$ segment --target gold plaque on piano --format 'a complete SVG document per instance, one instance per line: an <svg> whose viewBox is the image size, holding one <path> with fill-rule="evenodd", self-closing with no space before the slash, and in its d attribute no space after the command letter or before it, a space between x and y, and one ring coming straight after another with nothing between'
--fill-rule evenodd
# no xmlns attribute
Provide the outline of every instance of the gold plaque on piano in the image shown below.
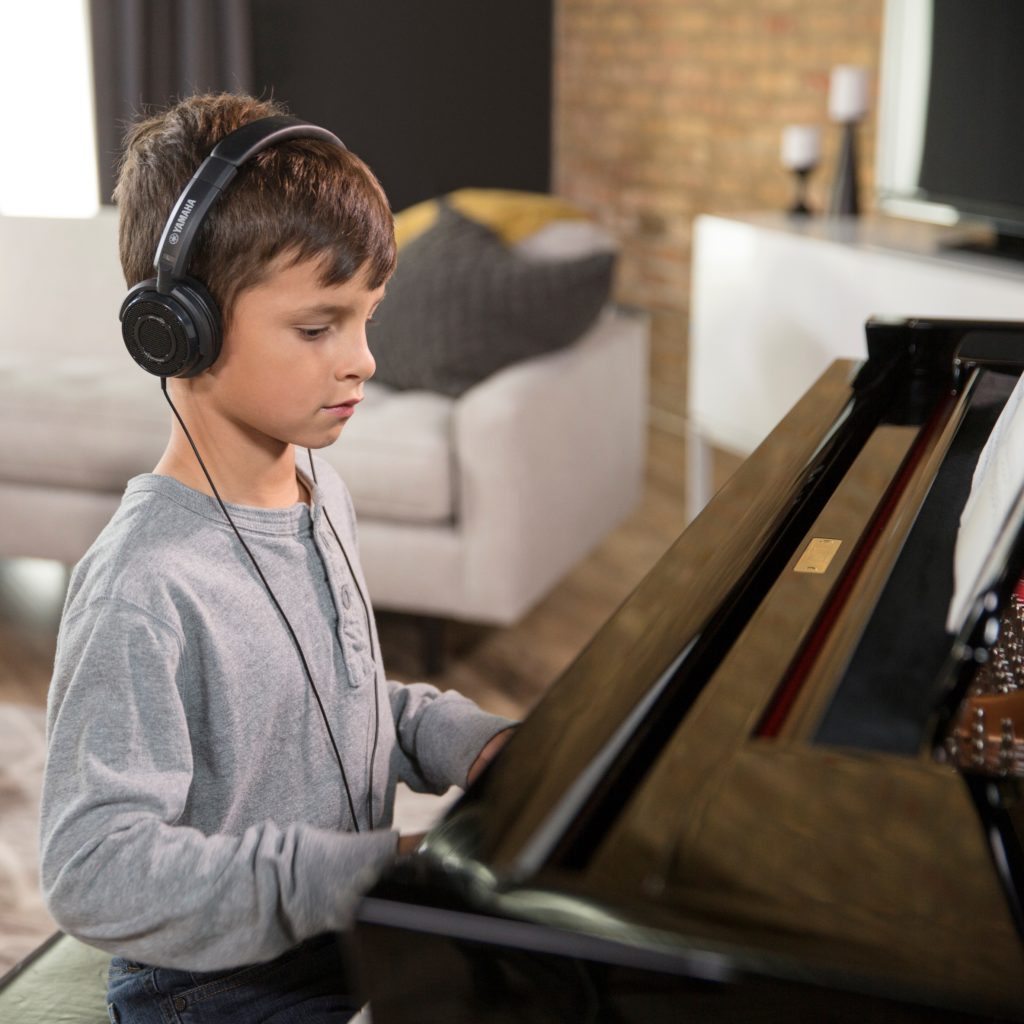
<svg viewBox="0 0 1024 1024"><path fill-rule="evenodd" d="M813 538L795 565L795 571L799 573L808 573L821 574L826 572L841 544L841 540L825 538Z"/></svg>

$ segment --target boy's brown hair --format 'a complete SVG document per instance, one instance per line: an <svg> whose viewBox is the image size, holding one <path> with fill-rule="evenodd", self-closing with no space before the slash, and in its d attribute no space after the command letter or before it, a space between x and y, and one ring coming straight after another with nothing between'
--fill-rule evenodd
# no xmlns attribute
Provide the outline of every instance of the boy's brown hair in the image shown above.
<svg viewBox="0 0 1024 1024"><path fill-rule="evenodd" d="M202 281L218 304L226 326L239 293L259 283L273 260L285 253L290 263L312 260L320 264L323 285L344 284L366 266L368 288L375 289L386 281L394 269L396 255L393 218L385 195L375 176L357 156L329 142L297 138L270 147L245 163L204 220L191 255L188 274ZM128 287L154 276L153 259L165 223L182 190L219 140L250 120L288 112L279 104L240 94L195 95L132 125L127 132L114 197L119 209L119 252Z"/></svg>

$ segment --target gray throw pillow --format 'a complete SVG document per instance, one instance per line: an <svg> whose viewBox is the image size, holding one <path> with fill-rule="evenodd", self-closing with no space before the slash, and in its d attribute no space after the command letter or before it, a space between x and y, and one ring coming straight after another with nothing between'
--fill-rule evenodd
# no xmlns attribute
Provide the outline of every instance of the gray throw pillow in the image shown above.
<svg viewBox="0 0 1024 1024"><path fill-rule="evenodd" d="M436 224L402 248L396 269L370 329L369 340L377 365L376 379L398 389L425 389L456 397L482 379L513 362L564 347L580 337L594 321L610 294L615 255L609 251L570 260L530 260L509 249L494 232L442 203Z"/></svg>

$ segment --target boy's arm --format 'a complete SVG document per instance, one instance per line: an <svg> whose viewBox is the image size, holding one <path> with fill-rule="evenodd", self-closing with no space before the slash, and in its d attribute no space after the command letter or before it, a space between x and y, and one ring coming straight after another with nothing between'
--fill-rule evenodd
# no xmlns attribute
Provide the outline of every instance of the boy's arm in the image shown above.
<svg viewBox="0 0 1024 1024"><path fill-rule="evenodd" d="M464 788L472 779L469 774L493 739L516 724L512 720L485 712L469 699L454 691L442 692L427 683L402 684L389 680L389 693L398 741L398 777L416 791L441 793L453 785ZM495 752L500 740L489 752L488 760Z"/></svg>
<svg viewBox="0 0 1024 1024"><path fill-rule="evenodd" d="M467 782L471 785L497 755L511 737L512 728L501 731L492 737L476 757L468 772Z"/></svg>
<svg viewBox="0 0 1024 1024"><path fill-rule="evenodd" d="M470 773L484 749L495 736L517 724L511 720L484 712L472 701L453 691L442 692L427 683L403 684L389 680L388 691L398 742L394 755L398 778L417 792L443 793L452 785L464 788L471 780ZM341 500L345 513L341 523L347 542L356 553L354 568L358 575L361 590L365 594L367 589L358 558L358 534L355 510L348 488L330 465L317 456L317 465L323 467L325 487L329 483Z"/></svg>
<svg viewBox="0 0 1024 1024"><path fill-rule="evenodd" d="M184 969L210 970L271 959L307 937L344 926L359 892L396 853L397 834L388 830L351 834L300 825L281 828L268 820L237 835L211 835L177 824L185 809L193 776L188 727L178 689L183 653L171 627L124 602L102 601L62 625L48 712L48 753L41 812L41 875L48 906L61 928L93 945L142 962Z"/></svg>

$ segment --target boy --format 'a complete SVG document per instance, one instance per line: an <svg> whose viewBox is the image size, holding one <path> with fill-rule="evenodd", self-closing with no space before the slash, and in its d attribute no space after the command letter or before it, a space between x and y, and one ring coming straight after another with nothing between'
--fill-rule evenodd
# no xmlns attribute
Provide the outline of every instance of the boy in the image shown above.
<svg viewBox="0 0 1024 1024"><path fill-rule="evenodd" d="M108 995L112 1020L345 1020L352 1014L330 933L344 926L358 893L384 864L419 841L389 830L396 780L431 793L471 781L504 742L510 724L456 694L386 682L357 556L354 516L347 489L330 466L308 451L298 463L295 446L318 449L336 441L375 368L365 330L395 263L393 221L381 187L365 165L338 143L296 137L270 146L248 160L203 219L187 269L221 309L223 344L207 370L160 381L174 412L169 443L153 472L129 480L120 508L73 572L60 629L48 710L48 752L41 820L41 879L50 910L65 931L112 953ZM117 187L122 267L130 287L151 276L154 253L175 200L215 144L244 124L283 113L276 105L240 96L195 96L130 128Z"/></svg>

